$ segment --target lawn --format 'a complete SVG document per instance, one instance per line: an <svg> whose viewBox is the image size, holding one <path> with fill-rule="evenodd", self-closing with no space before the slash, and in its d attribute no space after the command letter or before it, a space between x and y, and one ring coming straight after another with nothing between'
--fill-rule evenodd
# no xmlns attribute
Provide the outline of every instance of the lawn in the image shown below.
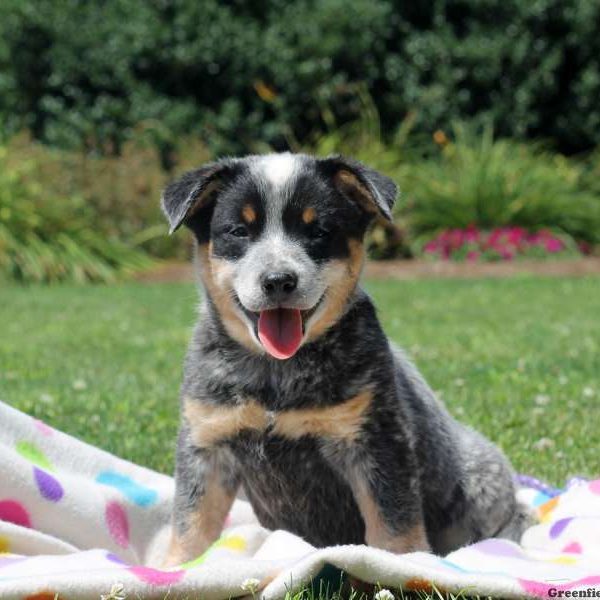
<svg viewBox="0 0 600 600"><path fill-rule="evenodd" d="M389 336L408 351L455 416L484 432L505 450L518 470L542 477L557 485L573 474L598 475L600 384L600 278L562 279L522 277L504 280L367 282ZM108 287L95 286L19 287L3 285L0 291L0 398L62 430L133 461L168 473L172 472L181 364L195 316L197 293L192 284L127 284Z"/></svg>

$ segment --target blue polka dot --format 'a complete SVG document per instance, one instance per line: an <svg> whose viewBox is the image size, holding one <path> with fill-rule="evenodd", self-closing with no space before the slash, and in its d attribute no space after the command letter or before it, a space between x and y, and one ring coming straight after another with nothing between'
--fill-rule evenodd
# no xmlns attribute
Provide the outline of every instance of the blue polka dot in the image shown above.
<svg viewBox="0 0 600 600"><path fill-rule="evenodd" d="M156 503L157 499L157 492L136 482L128 476L112 471L103 471L97 477L95 482L112 487L121 492L127 499L141 507L147 507Z"/></svg>

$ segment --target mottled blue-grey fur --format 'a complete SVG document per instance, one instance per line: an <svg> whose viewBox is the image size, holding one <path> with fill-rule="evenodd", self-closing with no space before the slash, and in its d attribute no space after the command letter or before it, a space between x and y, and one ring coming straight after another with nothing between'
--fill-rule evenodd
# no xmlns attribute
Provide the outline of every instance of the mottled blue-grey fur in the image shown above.
<svg viewBox="0 0 600 600"><path fill-rule="evenodd" d="M183 214L207 185L200 170L166 189L163 204L174 228L184 221L194 231L197 241L206 261L213 255L220 261L211 268L225 268L233 308L226 314L223 298L212 298L215 288L207 284L202 313L187 354L181 393L184 407L177 453L177 493L174 514L175 537L183 547L174 560L188 559L204 548L194 544L193 520L210 485L219 485L227 498L242 486L261 523L271 529L281 528L292 531L316 546L366 542L366 526L377 530L369 542L394 550L429 550L442 554L494 534L518 539L528 519L516 502L512 468L499 449L479 434L453 419L406 356L388 341L380 325L371 299L357 284L348 288L338 315L316 339L310 337L310 324L322 310L305 315L306 336L296 353L286 360L277 360L261 349L252 312L273 307L260 294L259 277L275 258L268 251L270 234L295 252L294 269L312 274L305 285L311 304L331 293L324 273L343 268L353 243L361 243L365 228L375 215L388 219L396 190L391 180L355 162L337 157L326 162L303 156L287 155L274 159L255 157L227 161L227 169L235 168L203 205L217 204L202 216L187 219ZM336 407L367 392L370 400L357 434L341 438L316 432L297 437L280 434L268 424L262 428L240 425L234 433L205 446L194 435L195 423L186 416L195 406L223 411L223 415L252 401L266 416ZM356 212L338 216L347 243L331 246L332 258L285 228L282 215L297 186L305 185L300 202L326 213L329 203L346 202ZM240 251L239 241L216 239L222 212L219 202L234 202L236 187L256 183L256 219L265 218L258 233ZM235 269L244 264L244 294L240 291ZM261 244L263 248L250 262L243 259ZM409 540L423 526L427 538ZM310 180L315 180L315 190L329 190L330 197L310 189ZM227 325L233 318L244 325L238 330ZM344 180L335 178L340 169L351 174ZM205 171L211 177L220 170L213 165ZM243 327L247 328L250 341L244 342ZM318 279L317 294L310 285ZM252 305L246 306L245 297L252 297ZM395 546L390 540L404 540ZM268 172L276 164L277 172Z"/></svg>

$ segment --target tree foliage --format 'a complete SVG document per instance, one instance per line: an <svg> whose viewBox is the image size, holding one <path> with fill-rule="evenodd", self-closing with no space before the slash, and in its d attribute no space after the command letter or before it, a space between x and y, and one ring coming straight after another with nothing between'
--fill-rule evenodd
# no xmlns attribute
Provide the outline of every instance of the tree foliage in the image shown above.
<svg viewBox="0 0 600 600"><path fill-rule="evenodd" d="M339 124L356 118L360 103L356 97L356 84L365 84L375 102L385 131L391 134L408 113L414 113L417 130L432 131L454 120L493 121L498 135L552 139L563 153L586 150L600 142L600 0L436 0L432 2L400 2L396 0L264 0L260 2L236 0L4 0L0 28L0 123L6 132L29 127L36 137L52 144L118 153L133 127L141 123L153 129L155 141L169 167L169 152L183 133L201 136L218 152L258 151L266 145L280 149L325 130L332 119Z"/></svg>

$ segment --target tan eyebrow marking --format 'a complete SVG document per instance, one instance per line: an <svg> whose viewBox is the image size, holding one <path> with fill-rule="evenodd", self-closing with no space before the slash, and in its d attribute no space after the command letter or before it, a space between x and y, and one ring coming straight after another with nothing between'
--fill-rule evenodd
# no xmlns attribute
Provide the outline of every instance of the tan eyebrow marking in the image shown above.
<svg viewBox="0 0 600 600"><path fill-rule="evenodd" d="M257 217L256 212L252 205L248 203L249 204L245 204L242 210L242 216L245 222L248 224L254 223Z"/></svg>
<svg viewBox="0 0 600 600"><path fill-rule="evenodd" d="M313 222L316 218L316 212L314 208L312 207L308 207L303 211L302 215L302 219L305 224L309 224Z"/></svg>

